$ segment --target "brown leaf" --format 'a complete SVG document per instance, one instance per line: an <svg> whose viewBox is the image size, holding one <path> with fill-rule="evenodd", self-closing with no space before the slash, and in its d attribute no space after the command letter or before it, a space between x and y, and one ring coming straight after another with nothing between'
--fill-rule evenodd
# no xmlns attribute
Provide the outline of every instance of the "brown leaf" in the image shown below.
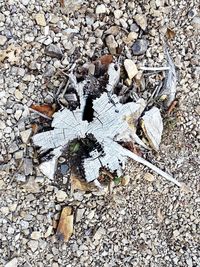
<svg viewBox="0 0 200 267"><path fill-rule="evenodd" d="M168 40L173 39L174 39L175 35L175 32L169 28L167 28L166 35L167 39L170 39Z"/></svg>
<svg viewBox="0 0 200 267"><path fill-rule="evenodd" d="M78 177L77 175L72 172L71 177L70 175L71 185L72 191L76 190L87 191L93 191L95 190L95 186L93 184L89 183L88 183L84 181L79 178Z"/></svg>
<svg viewBox="0 0 200 267"><path fill-rule="evenodd" d="M35 123L31 125L33 134L36 134L38 132L39 128L38 124Z"/></svg>
<svg viewBox="0 0 200 267"><path fill-rule="evenodd" d="M73 219L72 208L70 207L64 207L61 213L61 214L57 229L56 234L57 239L60 240L64 241L68 241L73 233Z"/></svg>
<svg viewBox="0 0 200 267"><path fill-rule="evenodd" d="M167 111L167 114L170 115L176 107L178 103L178 101L176 100L174 100L169 107Z"/></svg>
<svg viewBox="0 0 200 267"><path fill-rule="evenodd" d="M135 154L139 156L142 156L141 149L140 151L139 147L137 147L134 143L130 142L126 142L124 145L125 149L126 148Z"/></svg>
<svg viewBox="0 0 200 267"><path fill-rule="evenodd" d="M65 0L59 0L61 7L64 8L65 6Z"/></svg>
<svg viewBox="0 0 200 267"><path fill-rule="evenodd" d="M45 104L43 105L31 105L31 109L38 111L38 112L43 114L51 118L53 115L56 109L56 105L55 104L49 105L51 104Z"/></svg>
<svg viewBox="0 0 200 267"><path fill-rule="evenodd" d="M102 65L107 65L111 64L113 60L113 56L110 54L106 54L108 55L104 55L99 58L100 61Z"/></svg>

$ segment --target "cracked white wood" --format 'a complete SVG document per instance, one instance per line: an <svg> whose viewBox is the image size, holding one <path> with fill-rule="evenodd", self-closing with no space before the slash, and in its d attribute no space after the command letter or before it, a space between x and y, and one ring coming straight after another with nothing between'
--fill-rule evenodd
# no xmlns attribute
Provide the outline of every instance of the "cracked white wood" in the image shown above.
<svg viewBox="0 0 200 267"><path fill-rule="evenodd" d="M83 138L87 136L87 134L93 134L97 141L102 147L104 151L103 155L96 152L97 151L92 151L90 157L84 160L83 164L85 173L85 179L89 182L94 181L98 184L97 178L99 175L99 169L103 166L109 168L111 172L118 170L117 171L118 175L122 175L122 170L128 158L131 158L147 166L158 173L162 176L180 186L179 182L169 175L145 160L119 145L116 141L117 140L127 141L127 137L133 141L134 136L136 136L135 123L141 115L146 105L145 101L142 99L138 99L138 101L129 103L122 105L116 95L111 94L111 93L118 82L118 71L112 63L108 74L115 77L109 77L109 83L107 87L109 93L103 93L100 98L93 101L94 117L92 122L83 121L82 116L85 104L82 85L76 82L75 76L71 76L71 79L80 97L81 106L74 111L71 111L66 108L54 114L52 124L53 130L37 134L33 137L33 141L36 146L40 146L43 151L52 148L54 149L52 153L54 156L50 161L41 164L40 168L51 180L55 172L58 157L61 155L62 147L67 145L71 141L76 138ZM122 136L123 131L129 133L129 134Z"/></svg>

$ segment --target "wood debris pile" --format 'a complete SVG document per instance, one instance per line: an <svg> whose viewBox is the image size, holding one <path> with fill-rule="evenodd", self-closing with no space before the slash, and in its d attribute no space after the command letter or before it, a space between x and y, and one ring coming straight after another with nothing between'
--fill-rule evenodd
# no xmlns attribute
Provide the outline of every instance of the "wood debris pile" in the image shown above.
<svg viewBox="0 0 200 267"><path fill-rule="evenodd" d="M165 77L162 85L156 88L149 99L144 99L138 96L138 92L134 86L134 79L138 71L136 65L129 60L125 60L125 64L114 63L111 55L106 55L92 63L86 64L80 69L71 71L68 75L68 80L64 88L60 88L58 99L61 108L53 114L56 109L49 110L49 113L41 112L43 116L49 119L53 115L50 127L50 130L40 132L35 134L32 139L34 146L38 148L43 162L39 166L40 171L50 179L53 179L56 173L58 161L60 157L66 159L67 164L82 181L93 185L99 189L103 187L102 171L105 170L113 176L122 177L124 168L127 161L130 158L147 166L162 176L180 186L182 185L168 174L164 172L146 160L136 150L130 149L130 145L137 148L142 151L152 149L158 152L163 129L163 123L161 114L162 110L166 110L174 101L176 90L176 74L174 65L166 48L166 55L168 64L165 68ZM38 111L37 107L33 107L32 110ZM125 84L128 80L129 87Z"/></svg>

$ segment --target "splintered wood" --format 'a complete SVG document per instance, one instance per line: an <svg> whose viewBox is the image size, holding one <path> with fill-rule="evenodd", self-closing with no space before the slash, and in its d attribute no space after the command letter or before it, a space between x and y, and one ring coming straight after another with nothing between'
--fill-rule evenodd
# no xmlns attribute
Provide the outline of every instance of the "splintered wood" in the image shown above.
<svg viewBox="0 0 200 267"><path fill-rule="evenodd" d="M72 208L70 207L64 207L61 213L60 219L59 222L56 233L56 236L58 240L65 241L65 242L68 241L73 233L73 223L74 217L72 213Z"/></svg>
<svg viewBox="0 0 200 267"><path fill-rule="evenodd" d="M122 175L125 164L129 157L155 171L163 177L179 186L183 186L172 177L138 155L126 149L121 145L128 142L136 143L145 148L147 147L137 134L137 128L139 119L142 119L142 127L144 134L150 145L154 150L158 151L161 139L163 128L163 124L160 110L156 107L149 109L145 100L137 97L137 101L128 102L124 104L120 103L119 99L114 90L120 79L120 64L110 63L108 68L108 82L106 88L106 92L102 93L101 96L93 101L92 106L94 113L92 121L83 120L83 115L86 107L87 97L84 93L84 86L87 81L80 82L78 83L74 74L70 72L68 82L76 91L79 97L80 106L72 111L66 108L54 113L51 125L53 130L48 131L36 134L33 138L34 145L40 147L41 152L51 150L51 159L41 164L40 169L48 178L53 179L56 171L58 158L62 155L63 152L73 140L87 138L89 134L93 136L97 144L103 149L99 150L94 147L92 151L90 151L88 156L83 158L82 165L84 172L84 178L87 183L93 182L97 187L102 188L100 183L97 178L99 177L99 172L102 167L108 168L110 172L116 172L118 176ZM174 99L176 90L176 77L175 68L167 50L166 51L169 68L167 71L167 75L165 84L161 94L162 97L166 97L168 106ZM86 185L72 179L75 188L78 187L86 189ZM142 118L141 117L147 107L147 110ZM110 62L112 58L108 58Z"/></svg>

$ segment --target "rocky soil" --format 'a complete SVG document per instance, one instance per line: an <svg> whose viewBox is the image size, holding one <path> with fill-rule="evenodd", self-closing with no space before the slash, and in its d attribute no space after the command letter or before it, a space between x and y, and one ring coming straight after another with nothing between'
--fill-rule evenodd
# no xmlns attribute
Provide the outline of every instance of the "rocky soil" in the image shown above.
<svg viewBox="0 0 200 267"><path fill-rule="evenodd" d="M0 0L0 145L1 150L0 161L0 192L1 196L0 211L0 266L12 267L17 266L29 267L33 266L72 267L100 266L109 267L113 266L168 267L176 266L185 267L200 267L200 228L200 224L199 145L200 107L199 103L200 57L200 6L198 0L188 1L184 0L110 1L67 1L62 8L59 1L19 0ZM106 53L112 53L119 62L129 59L133 59L137 66L165 66L165 61L162 42L162 38L168 27L175 33L175 37L169 40L169 49L176 66L179 79L177 90L178 105L171 115L166 117L163 137L159 153L149 156L150 161L170 173L178 180L187 184L190 190L186 192L132 161L127 164L126 174L130 176L130 183L125 187L115 187L112 194L82 193L77 191L71 196L65 193L67 180L64 176L62 181L49 181L39 173L28 169L26 174L21 166L23 155L33 156L34 151L29 142L31 134L31 115L29 109L31 104L52 103L66 72L74 63L83 64ZM71 204L76 215L74 234L68 243L58 242L55 237L55 229L62 207Z"/></svg>

